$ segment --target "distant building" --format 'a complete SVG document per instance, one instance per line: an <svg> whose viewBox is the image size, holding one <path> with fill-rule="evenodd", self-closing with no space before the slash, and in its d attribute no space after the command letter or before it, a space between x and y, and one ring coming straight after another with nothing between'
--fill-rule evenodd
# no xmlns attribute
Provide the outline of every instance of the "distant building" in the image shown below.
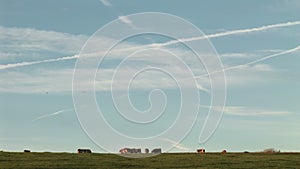
<svg viewBox="0 0 300 169"><path fill-rule="evenodd" d="M137 153L141 153L141 149L139 148L122 148L124 149L120 149L119 152L122 154L128 154Z"/></svg>
<svg viewBox="0 0 300 169"><path fill-rule="evenodd" d="M205 153L205 149L197 149L197 153L204 154Z"/></svg>
<svg viewBox="0 0 300 169"><path fill-rule="evenodd" d="M80 153L91 153L93 152L89 149L78 149L77 152Z"/></svg>
<svg viewBox="0 0 300 169"><path fill-rule="evenodd" d="M157 149L153 149L151 152L151 153L158 154L162 153L162 152L161 148L155 148Z"/></svg>

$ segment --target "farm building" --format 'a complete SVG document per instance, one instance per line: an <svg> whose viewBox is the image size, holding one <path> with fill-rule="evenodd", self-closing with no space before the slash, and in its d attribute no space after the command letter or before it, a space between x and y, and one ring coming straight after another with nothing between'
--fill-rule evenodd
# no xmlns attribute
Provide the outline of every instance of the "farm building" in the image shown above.
<svg viewBox="0 0 300 169"><path fill-rule="evenodd" d="M162 152L161 148L155 148L157 149L153 149L151 152L151 153L158 154L162 153Z"/></svg>
<svg viewBox="0 0 300 169"><path fill-rule="evenodd" d="M124 149L120 149L119 152L122 154L137 153L141 153L141 149L139 148L122 148Z"/></svg>

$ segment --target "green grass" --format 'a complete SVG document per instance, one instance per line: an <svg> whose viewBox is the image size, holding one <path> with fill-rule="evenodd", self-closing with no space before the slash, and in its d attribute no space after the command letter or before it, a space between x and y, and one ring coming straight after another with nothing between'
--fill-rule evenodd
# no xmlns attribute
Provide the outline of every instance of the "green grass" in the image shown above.
<svg viewBox="0 0 300 169"><path fill-rule="evenodd" d="M195 154L197 153L178 153L162 154L157 156L145 158L127 158L111 154L83 154L61 153L16 153L0 152L0 168L10 169L11 168L27 168L25 169L41 168L45 169L50 168L82 169L87 168L99 168L103 169L108 168L300 168L300 154L292 154L285 153L273 154L251 153L247 154L239 153L229 153L222 155L219 153Z"/></svg>

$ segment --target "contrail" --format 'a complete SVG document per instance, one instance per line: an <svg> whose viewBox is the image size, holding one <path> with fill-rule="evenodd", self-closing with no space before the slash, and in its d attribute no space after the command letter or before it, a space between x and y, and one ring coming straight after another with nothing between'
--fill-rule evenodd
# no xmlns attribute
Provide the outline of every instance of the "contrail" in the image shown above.
<svg viewBox="0 0 300 169"><path fill-rule="evenodd" d="M39 61L27 62L22 62L10 64L0 65L0 70L12 68L24 66L33 65L35 64L46 63L59 61L68 60L75 59L79 57L79 55L75 55L73 56L68 56L59 58L51 59L43 60Z"/></svg>
<svg viewBox="0 0 300 169"><path fill-rule="evenodd" d="M164 43L156 43L140 46L123 49L120 50L126 50L124 51L130 50L135 50L147 47L154 48L164 47L182 42L186 42L195 41L199 40L216 38L226 36L240 34L250 33L263 31L276 28L287 27L291 26L300 25L300 21L292 21L294 22L290 22L275 24L262 26L253 28L243 29L234 30L212 34L202 36L187 38L172 40L169 41Z"/></svg>
<svg viewBox="0 0 300 169"><path fill-rule="evenodd" d="M226 68L224 69L225 71L238 68L241 67L249 65L252 65L265 60L278 56L288 54L288 53L292 53L300 49L300 45L296 47L291 49L287 50L277 53L267 56L261 58L253 61L249 62L248 63L235 66Z"/></svg>
<svg viewBox="0 0 300 169"><path fill-rule="evenodd" d="M198 78L208 76L215 73L219 73L225 71L241 68L245 66L252 65L262 61L266 60L279 56L284 55L290 53L292 53L298 50L300 50L300 46L297 46L297 47L287 50L281 52L266 56L256 60L248 62L248 63L238 65L230 67L225 68L221 70L216 71L209 73L198 76L194 76L193 78Z"/></svg>
<svg viewBox="0 0 300 169"><path fill-rule="evenodd" d="M74 110L74 108L69 108L71 109L66 109L62 110L49 114L38 117L32 120L32 122L34 122L41 119L46 118L53 116L58 115L62 113Z"/></svg>
<svg viewBox="0 0 300 169"><path fill-rule="evenodd" d="M204 36L188 38L181 39L175 40L170 41L165 43L159 44L154 44L160 47L175 44L181 42L186 42L200 40L208 38L210 39L213 38L221 37L230 35L241 34L256 32L277 28L284 27L299 25L300 25L300 21L293 21L295 22L278 23L280 24L267 25L259 27L252 28L246 29L242 29L229 31L213 34L208 35Z"/></svg>
<svg viewBox="0 0 300 169"><path fill-rule="evenodd" d="M160 47L167 46L173 44L175 44L181 42L185 42L199 40L207 38L214 38L231 35L238 34L248 33L262 31L275 28L286 27L290 26L299 25L300 21L295 21L293 22L289 22L276 24L263 26L254 28L246 29L235 30L224 32L197 37L174 40L164 43L157 43L148 45L140 46L143 47ZM69 56L55 59L51 59L39 61L29 62L24 62L9 64L4 65L0 65L0 70L17 67L31 65L42 63L53 62L64 60L68 60L75 59L79 58L78 54L73 56ZM276 54L276 56L284 54L285 52L292 53L288 50L280 53ZM137 48L141 48L139 47L134 47L125 49L126 50L131 50ZM264 60L269 58L266 57ZM258 60L261 61L263 60Z"/></svg>
<svg viewBox="0 0 300 169"><path fill-rule="evenodd" d="M214 109L218 111L223 111L223 107L224 108L224 112L225 114L241 116L251 116L276 115L280 115L289 114L292 112L286 111L277 111L267 110L259 108L255 108L242 106L223 106L225 107L216 106L200 105L198 106L207 109Z"/></svg>

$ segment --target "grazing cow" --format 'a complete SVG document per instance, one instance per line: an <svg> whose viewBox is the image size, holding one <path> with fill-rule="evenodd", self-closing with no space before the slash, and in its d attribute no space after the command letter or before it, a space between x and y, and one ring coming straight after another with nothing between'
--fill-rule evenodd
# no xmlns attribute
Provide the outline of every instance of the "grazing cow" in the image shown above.
<svg viewBox="0 0 300 169"><path fill-rule="evenodd" d="M91 153L93 152L89 149L78 149L77 152L80 153Z"/></svg>
<svg viewBox="0 0 300 169"><path fill-rule="evenodd" d="M205 153L205 149L197 149L197 153L204 154Z"/></svg>
<svg viewBox="0 0 300 169"><path fill-rule="evenodd" d="M24 153L30 153L32 151L28 150L24 150Z"/></svg>
<svg viewBox="0 0 300 169"><path fill-rule="evenodd" d="M145 150L146 155L147 154L149 153L149 149L147 147Z"/></svg>
<svg viewBox="0 0 300 169"><path fill-rule="evenodd" d="M151 153L155 154L159 154L163 152L162 151L161 148L156 148L152 150Z"/></svg>
<svg viewBox="0 0 300 169"><path fill-rule="evenodd" d="M224 150L220 153L222 154L226 154L227 152L228 151Z"/></svg>

